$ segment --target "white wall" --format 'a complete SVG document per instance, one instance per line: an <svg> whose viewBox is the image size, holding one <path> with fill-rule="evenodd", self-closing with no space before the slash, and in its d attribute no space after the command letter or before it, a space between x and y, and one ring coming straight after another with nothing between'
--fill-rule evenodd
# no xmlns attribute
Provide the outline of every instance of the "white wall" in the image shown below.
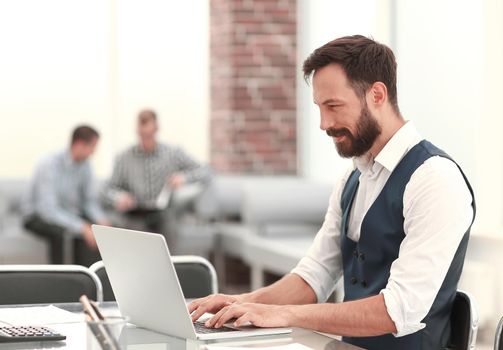
<svg viewBox="0 0 503 350"><path fill-rule="evenodd" d="M502 48L503 34L501 5L495 1L461 1L453 0L439 1L429 0L421 2L406 0L397 2L397 16L396 49L399 61L399 100L403 115L415 122L423 135L452 155L462 166L471 181L477 196L478 212L476 225L486 231L501 227L502 221L503 184L502 98Z"/></svg>
<svg viewBox="0 0 503 350"><path fill-rule="evenodd" d="M66 146L73 127L83 122L97 126L103 137L93 162L98 175L105 176L110 172L115 154L136 140L134 132L136 114L141 108L150 107L158 112L161 124L160 139L181 145L198 159L204 161L208 159L209 71L208 1L193 2L153 0L137 1L67 0L19 0L0 2L0 144L0 177L29 177L34 164L42 155Z"/></svg>

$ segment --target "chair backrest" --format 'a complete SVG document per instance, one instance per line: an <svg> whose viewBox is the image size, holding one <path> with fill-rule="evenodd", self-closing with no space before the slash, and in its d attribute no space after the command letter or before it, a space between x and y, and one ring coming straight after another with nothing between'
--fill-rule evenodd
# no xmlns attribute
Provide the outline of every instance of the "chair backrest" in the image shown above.
<svg viewBox="0 0 503 350"><path fill-rule="evenodd" d="M173 256L172 259L185 298L197 298L206 296L210 294L214 294L218 292L217 274L212 264L207 259L198 256L184 255Z"/></svg>
<svg viewBox="0 0 503 350"><path fill-rule="evenodd" d="M54 303L78 302L81 295L85 294L90 298L95 300L101 303L103 297L101 281L96 275L88 269L79 265L0 265L0 305L21 304Z"/></svg>
<svg viewBox="0 0 503 350"><path fill-rule="evenodd" d="M496 330L495 337L494 346L494 350L503 350L503 317L502 317L499 322Z"/></svg>
<svg viewBox="0 0 503 350"><path fill-rule="evenodd" d="M115 301L116 299L109 280L104 264L102 260L96 262L89 267L89 271L90 270L96 274L100 280L103 288L103 300L106 301Z"/></svg>
<svg viewBox="0 0 503 350"><path fill-rule="evenodd" d="M183 255L185 256L173 256L172 259L185 298L197 298L218 292L218 285L216 272L212 264L205 258L197 256ZM89 267L101 280L103 287L104 301L113 301L115 298L110 282L106 273L105 267L102 261L98 261Z"/></svg>
<svg viewBox="0 0 503 350"><path fill-rule="evenodd" d="M451 312L451 336L449 349L470 350L475 349L475 345L478 326L478 315L475 303L472 297L466 292L459 290L458 289Z"/></svg>

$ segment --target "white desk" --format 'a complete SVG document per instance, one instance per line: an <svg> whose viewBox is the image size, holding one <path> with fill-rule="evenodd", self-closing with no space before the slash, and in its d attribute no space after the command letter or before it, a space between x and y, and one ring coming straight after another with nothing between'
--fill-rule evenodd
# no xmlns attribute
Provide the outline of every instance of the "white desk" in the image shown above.
<svg viewBox="0 0 503 350"><path fill-rule="evenodd" d="M128 350L204 350L206 344L217 343L222 346L231 346L248 347L254 350L258 348L298 343L317 350L354 350L359 348L325 336L304 329L294 329L291 335L264 336L220 341L207 341L207 342L176 338L130 325L123 330L122 335ZM66 341L52 342L33 342L1 344L0 349L70 349L74 350L87 349L87 330L86 325L84 321L73 323L52 324L48 326L67 336ZM106 302L101 305L105 315L116 314L117 310L115 303ZM81 307L79 303L73 304L61 304L56 306L72 312L81 313Z"/></svg>
<svg viewBox="0 0 503 350"><path fill-rule="evenodd" d="M255 290L265 286L264 279L264 272L267 271L281 275L286 275L292 270L306 253L308 249L312 244L314 236L309 234L290 237L285 236L275 237L266 237L257 235L252 239L247 239L245 247L243 250L242 258L251 267L251 290Z"/></svg>

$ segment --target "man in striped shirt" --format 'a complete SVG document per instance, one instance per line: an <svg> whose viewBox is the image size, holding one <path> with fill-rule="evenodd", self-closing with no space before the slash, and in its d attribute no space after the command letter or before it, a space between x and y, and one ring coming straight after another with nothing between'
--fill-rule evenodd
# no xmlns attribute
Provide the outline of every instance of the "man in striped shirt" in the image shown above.
<svg viewBox="0 0 503 350"><path fill-rule="evenodd" d="M119 225L134 229L143 230L167 235L167 228L166 211L156 204L156 200L166 184L170 189L175 190L185 184L197 182L206 182L210 180L211 174L209 167L200 165L182 150L178 147L158 142L156 136L159 128L156 113L151 110L144 110L139 113L137 124L137 133L140 141L117 156L112 175L102 192L104 201L107 205L114 208L119 215Z"/></svg>

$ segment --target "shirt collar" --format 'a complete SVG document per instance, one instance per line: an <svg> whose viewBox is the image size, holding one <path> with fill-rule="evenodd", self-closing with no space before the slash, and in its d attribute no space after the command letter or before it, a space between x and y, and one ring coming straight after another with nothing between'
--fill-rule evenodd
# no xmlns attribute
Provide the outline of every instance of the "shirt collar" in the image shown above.
<svg viewBox="0 0 503 350"><path fill-rule="evenodd" d="M73 166L78 163L74 161L71 155L71 151L72 150L68 149L63 152L63 161L65 165L65 166L69 167Z"/></svg>
<svg viewBox="0 0 503 350"><path fill-rule="evenodd" d="M362 173L372 168L377 164L392 172L406 153L413 147L421 141L422 139L415 126L412 121L408 121L394 134L375 158L373 159L367 154L360 157L354 158L354 166L359 169Z"/></svg>
<svg viewBox="0 0 503 350"><path fill-rule="evenodd" d="M157 143L156 146L152 152L145 152L141 145L137 144L136 144L133 149L133 151L136 155L143 156L153 155L157 155L159 151L159 146Z"/></svg>

